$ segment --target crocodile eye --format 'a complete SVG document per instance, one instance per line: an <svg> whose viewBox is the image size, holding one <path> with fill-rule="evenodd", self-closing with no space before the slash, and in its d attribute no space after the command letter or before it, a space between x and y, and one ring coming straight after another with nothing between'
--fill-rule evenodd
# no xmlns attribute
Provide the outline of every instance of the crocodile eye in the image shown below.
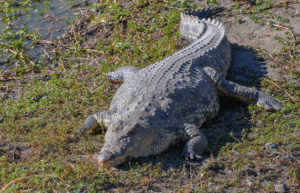
<svg viewBox="0 0 300 193"><path fill-rule="evenodd" d="M141 130L143 128L137 123L135 123L135 124L131 126L130 124L126 129L127 131L125 132L129 135L131 135Z"/></svg>
<svg viewBox="0 0 300 193"><path fill-rule="evenodd" d="M121 120L117 122L112 125L112 130L116 132L122 129L123 128L124 122Z"/></svg>

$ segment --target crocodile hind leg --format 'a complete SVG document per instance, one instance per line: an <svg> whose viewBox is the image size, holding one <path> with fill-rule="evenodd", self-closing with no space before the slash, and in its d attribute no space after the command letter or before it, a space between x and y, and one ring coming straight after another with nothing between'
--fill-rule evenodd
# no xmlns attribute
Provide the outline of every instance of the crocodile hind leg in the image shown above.
<svg viewBox="0 0 300 193"><path fill-rule="evenodd" d="M240 100L248 103L252 103L256 105L261 106L268 110L281 110L284 106L279 102L269 95L261 92L255 89L239 85L233 82L225 80L225 78L214 69L210 67L205 67L202 69L204 69L206 73L211 79L216 87L217 91L224 95L234 97Z"/></svg>
<svg viewBox="0 0 300 193"><path fill-rule="evenodd" d="M204 150L207 148L208 144L207 140L205 136L202 131L195 126L196 125L186 123L186 124L183 125L183 140L187 142L181 155L187 159L192 159L196 158L199 159L201 158L201 154L203 154Z"/></svg>
<svg viewBox="0 0 300 193"><path fill-rule="evenodd" d="M107 76L108 79L113 82L124 82L124 81L132 76L141 69L136 67L130 66L127 66L120 68L115 71L111 72L108 73Z"/></svg>
<svg viewBox="0 0 300 193"><path fill-rule="evenodd" d="M103 130L108 128L110 124L111 118L111 112L109 111L104 111L92 115L88 117L85 121L84 125L78 129L77 130L76 132L79 133L88 131L95 132L101 129Z"/></svg>

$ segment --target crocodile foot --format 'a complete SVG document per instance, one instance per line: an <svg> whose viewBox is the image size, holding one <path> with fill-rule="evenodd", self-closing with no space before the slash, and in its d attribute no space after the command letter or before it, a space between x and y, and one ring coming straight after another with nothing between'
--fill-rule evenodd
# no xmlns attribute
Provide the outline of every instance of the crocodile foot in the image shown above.
<svg viewBox="0 0 300 193"><path fill-rule="evenodd" d="M85 132L89 130L93 130L92 131L96 130L97 127L99 127L99 125L96 120L93 116L91 116L87 118L83 126L77 129L76 132L77 133L81 133Z"/></svg>
<svg viewBox="0 0 300 193"><path fill-rule="evenodd" d="M264 93L259 93L258 99L256 103L256 105L261 106L268 110L277 110L275 111L281 110L284 106L279 102L275 99L269 95Z"/></svg>
<svg viewBox="0 0 300 193"><path fill-rule="evenodd" d="M193 159L195 158L200 159L203 157L201 156L205 149L207 148L208 144L206 137L205 137L203 133L203 136L198 136L190 139L185 146L183 153L180 155L186 159Z"/></svg>

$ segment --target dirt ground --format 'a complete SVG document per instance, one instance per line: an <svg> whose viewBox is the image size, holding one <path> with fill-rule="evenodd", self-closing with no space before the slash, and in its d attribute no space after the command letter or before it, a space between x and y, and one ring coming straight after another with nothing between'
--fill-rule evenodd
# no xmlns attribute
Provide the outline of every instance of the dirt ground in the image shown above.
<svg viewBox="0 0 300 193"><path fill-rule="evenodd" d="M231 44L235 44L239 47L243 47L241 51L233 51L232 56L231 71L233 74L227 76L229 80L232 76L233 80L238 80L240 75L240 69L247 68L253 73L259 76L263 76L263 75L275 80L280 80L288 83L293 82L300 85L300 79L294 79L290 76L284 75L281 78L278 74L279 68L271 68L270 66L275 64L272 61L268 60L261 62L255 59L255 57L252 52L248 52L245 48L249 45L252 47L259 47L262 49L266 49L269 54L281 52L282 44L274 40L275 36L284 37L284 31L277 31L273 29L266 25L262 26L256 23L246 15L242 17L242 23L233 22L224 17L225 16L221 14L215 18L219 20L225 25L226 30L226 34ZM283 17L289 19L289 25L293 27L293 31L300 34L300 5L299 3L285 9L281 7L282 8L273 8L271 11L276 14ZM231 4L233 2L227 1L223 1L224 6ZM273 1L276 3L283 2L281 1ZM298 69L300 70L300 66Z"/></svg>
<svg viewBox="0 0 300 193"><path fill-rule="evenodd" d="M206 175L222 180L232 178L241 178L246 179L246 183L245 187L250 187L256 179L263 175L269 177L263 180L262 184L274 183L276 192L286 192L293 187L287 187L288 180L285 176L288 170L286 162L290 161L294 164L300 163L300 151L291 156L278 152L274 154L258 155L250 152L242 157L249 159L257 159L262 160L271 158L279 161L274 164L269 164L257 169L250 165L244 170L237 174L220 164L222 161L227 162L231 162L228 157L220 157L218 162L212 161L211 156L215 156L220 148L215 145L224 146L235 141L231 138L224 137L234 132L237 140L241 139L243 129L249 129L253 126L250 124L251 114L248 113L247 104L228 97L220 96L220 110L218 116L206 122L202 125L202 129L209 140L209 148L204 154L201 160L191 161L186 161L179 157L183 149L184 144L175 145L159 155L151 156L134 160L137 164L151 163L155 165L162 161L164 170L170 170L184 166L188 168L189 178L201 178L202 171L198 171L200 167L205 168ZM284 31L277 31L266 25L262 26L254 22L248 14L242 16L241 23L235 21L231 18L226 18L224 12L220 12L212 17L224 24L226 31L226 35L231 44L232 52L232 59L229 71L226 79L247 86L257 86L260 77L266 76L273 80L300 85L300 79L289 75L280 73L281 70L290 67L284 65L274 68L275 64L272 60L266 60L262 59L261 55L253 51L251 48L259 47L266 50L269 54L282 52L282 44L274 39L276 36L285 37ZM28 157L38 156L38 153L30 149L25 143L17 142L13 143L4 141L0 143L0 156L5 155L10 162L22 162ZM286 8L282 7L273 8L268 11L289 19L289 25L293 27L293 32L300 33L300 2ZM153 192L171 192L174 184L162 182L158 182L151 185ZM96 156L100 153L98 152L90 156L82 156L82 159L91 158L90 162L97 166ZM128 171L128 163L114 169L114 172L119 173ZM222 192L238 192L243 190L242 187L229 187ZM209 181L207 190L214 189L218 189L218 184ZM235 2L228 0L220 1L222 6L232 5ZM118 192L118 187L111 186L105 191ZM8 95L12 98L17 98L17 94L11 93ZM80 162L81 157L77 160L73 159L73 164ZM300 186L292 188L300 191ZM261 190L252 189L253 193ZM199 0L193 2L199 5ZM275 3L284 1L275 0ZM295 133L298 137L300 137L299 133ZM238 149L232 149L234 153ZM132 188L139 192L138 188ZM188 179L185 184L189 184ZM300 118L295 115L294 118ZM218 140L218 144L214 143ZM298 69L300 72L300 65Z"/></svg>

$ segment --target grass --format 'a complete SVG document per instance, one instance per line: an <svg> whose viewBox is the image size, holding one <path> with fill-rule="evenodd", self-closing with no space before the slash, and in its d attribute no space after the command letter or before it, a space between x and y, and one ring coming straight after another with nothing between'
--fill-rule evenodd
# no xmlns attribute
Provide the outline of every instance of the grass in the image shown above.
<svg viewBox="0 0 300 193"><path fill-rule="evenodd" d="M300 110L300 86L293 83L284 83L264 78L256 80L254 86L260 86L263 92L270 94L284 104L284 109L278 112L268 112L261 108L243 104L231 111L233 121L223 124L217 119L213 119L218 123L208 122L205 134L212 130L215 134L210 139L210 146L204 155L207 159L200 161L186 161L179 157L183 146L173 147L164 154L134 160L119 167L107 169L100 168L94 158L99 152L104 143L104 134L75 136L73 132L80 126L89 115L109 108L110 102L120 84L114 84L107 81L105 77L108 72L127 65L142 67L150 65L181 49L188 44L181 39L179 32L180 12L203 7L186 1L179 2L152 0L154 1L133 1L128 3L126 8L120 1L104 1L91 7L78 21L65 36L45 43L36 32L28 33L26 28L16 29L10 23L16 15L16 10L6 1L0 5L6 14L2 18L8 27L1 32L1 41L6 42L1 44L1 49L6 58L6 63L17 62L17 68L11 68L11 75L1 72L0 87L1 91L0 104L0 117L3 121L0 125L0 192L29 192L33 191L58 192L70 191L81 192L115 191L120 192L151 192L166 191L189 192L274 192L276 184L285 183L291 193L299 191L300 170L299 166ZM283 44L281 53L270 54L265 50L253 47L247 48L264 60L274 61L274 67L281 67L280 75L290 75L299 78L299 57L300 35L294 32L287 19L272 13L273 7L295 6L295 1L277 4L270 1L264 1L248 7L246 3L232 6L222 12L230 20L240 23L242 14L247 15L259 25L267 25L274 30L283 30L287 32L285 37L277 37L273 40ZM29 47L38 44L48 47L38 61L31 61L23 44L27 38L34 42ZM267 143L274 143L279 148L271 150L260 148ZM30 11L30 5L24 1L24 10ZM228 132L233 127L241 128L239 132ZM208 1L213 5L218 5L216 1ZM248 126L244 126L238 122L246 122ZM233 49L241 49L233 45ZM83 26L77 24L82 22Z"/></svg>

